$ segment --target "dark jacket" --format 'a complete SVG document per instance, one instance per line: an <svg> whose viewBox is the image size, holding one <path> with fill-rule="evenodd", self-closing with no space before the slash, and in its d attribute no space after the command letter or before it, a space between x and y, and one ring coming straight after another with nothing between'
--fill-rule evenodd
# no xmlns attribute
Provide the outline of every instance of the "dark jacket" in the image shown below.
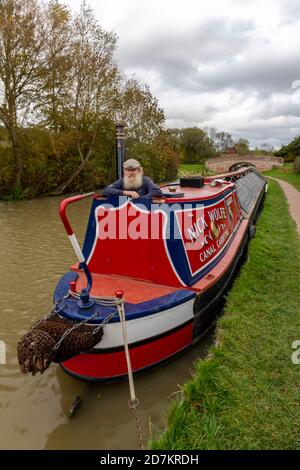
<svg viewBox="0 0 300 470"><path fill-rule="evenodd" d="M134 189L131 191L136 191L140 197L162 197L162 192L160 188L147 176L143 176L143 182L142 186L138 189ZM123 195L123 191L125 190L123 183L123 177L108 186L102 191L102 195L105 196L119 195Z"/></svg>

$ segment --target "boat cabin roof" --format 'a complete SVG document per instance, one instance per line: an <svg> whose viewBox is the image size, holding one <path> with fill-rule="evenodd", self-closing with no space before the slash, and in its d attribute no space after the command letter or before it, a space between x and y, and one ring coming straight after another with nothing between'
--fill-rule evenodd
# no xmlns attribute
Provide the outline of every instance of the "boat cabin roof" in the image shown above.
<svg viewBox="0 0 300 470"><path fill-rule="evenodd" d="M160 187L163 192L163 197L166 201L170 202L189 201L203 199L209 199L214 198L221 194L226 190L233 187L234 185L233 183L223 180L222 182L218 179L214 180L210 179L208 180L204 180L204 186L199 188L193 187L182 187L179 182L166 185ZM215 181L215 185L211 185L211 181Z"/></svg>

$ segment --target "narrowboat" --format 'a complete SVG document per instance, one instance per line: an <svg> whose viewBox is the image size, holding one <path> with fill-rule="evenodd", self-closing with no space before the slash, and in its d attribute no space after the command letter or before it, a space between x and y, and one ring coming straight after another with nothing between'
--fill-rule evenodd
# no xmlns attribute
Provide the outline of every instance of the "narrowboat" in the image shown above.
<svg viewBox="0 0 300 470"><path fill-rule="evenodd" d="M65 227L81 262L74 266L60 280L54 293L54 302L58 303L60 298L69 292L74 293L58 307L60 316L76 322L84 321L88 317L97 314L90 324L100 324L109 314L113 314L117 307L98 304L96 298L114 297L118 291L123 291L128 343L133 373L141 372L174 356L196 343L206 332L214 316L214 310L218 301L224 294L239 265L249 240L254 234L256 219L262 204L266 188L266 180L252 167L247 166L230 173L211 177L183 178L179 181L162 187L163 198L150 201L146 198L132 199L114 196L107 198L92 194L92 205L82 252L76 243L76 238L66 216L66 206L87 196L83 195L69 198L62 202L60 212ZM115 315L104 327L102 340L87 353L77 355L61 363L64 370L76 378L93 381L110 380L122 378L128 374L119 315ZM92 303L91 307L80 306L78 298L88 283L87 301ZM124 139L119 128L118 139ZM123 158L122 154L118 161L119 169Z"/></svg>
<svg viewBox="0 0 300 470"><path fill-rule="evenodd" d="M137 374L178 355L198 342L208 330L214 318L218 302L223 297L239 267L245 253L249 239L254 235L255 223L262 205L267 186L266 179L252 166L243 166L235 171L220 175L205 177L185 177L173 183L161 186L163 197L156 199L143 198L135 199L114 196L106 197L93 193L70 197L62 201L60 208L60 216L79 261L60 279L55 289L54 296L55 313L61 318L69 321L76 326L81 323L97 332L102 328L104 333L92 348L58 361L65 372L73 377L88 381L111 381L127 377L128 373L120 316L118 312L118 300L122 299L125 316L128 346L133 374ZM67 207L86 197L91 197L91 208L83 248L79 246L75 234L67 216ZM122 126L117 127L117 166L120 177L124 158L124 130Z"/></svg>

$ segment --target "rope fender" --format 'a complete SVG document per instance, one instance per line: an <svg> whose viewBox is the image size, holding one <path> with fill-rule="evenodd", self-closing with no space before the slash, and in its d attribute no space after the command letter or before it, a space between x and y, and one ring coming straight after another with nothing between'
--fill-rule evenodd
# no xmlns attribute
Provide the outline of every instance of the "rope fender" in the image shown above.
<svg viewBox="0 0 300 470"><path fill-rule="evenodd" d="M37 325L32 327L30 331L23 336L18 343L17 350L18 360L22 374L31 373L34 375L38 372L43 373L49 366L51 362L59 363L71 358L81 353L87 352L97 344L101 339L103 335L103 328L73 322L65 319L55 313L47 318L40 320Z"/></svg>

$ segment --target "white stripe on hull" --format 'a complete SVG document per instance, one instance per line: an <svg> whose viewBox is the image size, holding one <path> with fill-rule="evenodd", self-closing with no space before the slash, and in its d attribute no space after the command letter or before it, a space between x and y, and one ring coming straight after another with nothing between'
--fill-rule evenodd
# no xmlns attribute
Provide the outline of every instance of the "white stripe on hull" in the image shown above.
<svg viewBox="0 0 300 470"><path fill-rule="evenodd" d="M186 302L170 309L150 315L127 321L126 324L128 339L129 344L144 340L150 339L150 338L166 332L183 324L194 317L193 312L193 307L194 299L191 299ZM105 349L123 346L123 341L121 324L119 322L107 324L104 329L104 334L101 341L96 345L94 349Z"/></svg>

